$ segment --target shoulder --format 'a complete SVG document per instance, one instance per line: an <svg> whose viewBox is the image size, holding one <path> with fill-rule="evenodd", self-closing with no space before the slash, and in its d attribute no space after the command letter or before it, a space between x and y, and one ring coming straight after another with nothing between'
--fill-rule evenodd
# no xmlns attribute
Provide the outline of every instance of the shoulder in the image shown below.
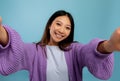
<svg viewBox="0 0 120 81"><path fill-rule="evenodd" d="M83 44L79 42L74 42L70 44L70 48L71 47L83 46Z"/></svg>
<svg viewBox="0 0 120 81"><path fill-rule="evenodd" d="M75 50L83 48L81 47L85 45L79 42L74 42L70 44L67 48L71 49L69 50Z"/></svg>
<svg viewBox="0 0 120 81"><path fill-rule="evenodd" d="M42 46L38 45L35 43L25 43L24 45L25 49L29 50L30 52L32 50L37 51L38 49L42 49Z"/></svg>
<svg viewBox="0 0 120 81"><path fill-rule="evenodd" d="M74 42L69 45L68 48L77 49L81 49L83 47L87 47L85 46L89 47L98 45L99 42L104 41L103 39L95 38L91 40L90 41L90 42L86 43L88 44L84 44L79 42Z"/></svg>
<svg viewBox="0 0 120 81"><path fill-rule="evenodd" d="M24 52L29 55L31 56L29 57L34 57L35 54L35 56L38 55L36 56L43 54L44 53L44 49L41 47L43 46L37 45L34 43L25 43L24 46Z"/></svg>

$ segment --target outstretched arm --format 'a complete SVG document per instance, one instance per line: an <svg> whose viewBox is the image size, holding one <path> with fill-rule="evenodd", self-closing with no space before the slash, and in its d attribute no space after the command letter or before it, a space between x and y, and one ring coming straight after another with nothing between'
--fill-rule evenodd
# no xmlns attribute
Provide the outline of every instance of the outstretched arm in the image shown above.
<svg viewBox="0 0 120 81"><path fill-rule="evenodd" d="M116 51L120 51L120 27L115 30L110 38L110 39L100 43L98 46L97 50L102 53L106 54L110 54L110 52Z"/></svg>
<svg viewBox="0 0 120 81"><path fill-rule="evenodd" d="M92 54L92 51L91 53L88 51L86 52L89 52L89 53L87 53L85 54L86 58L88 61L85 62L87 67L88 67L89 71L95 76L102 79L107 79L111 76L113 69L114 65L114 61L112 52L116 51L120 51L120 28L117 28L112 34L109 40L102 41L98 43L97 48L97 52L98 50L101 54L98 55L96 51L96 54ZM90 46L89 45L84 48L87 50L89 50L89 48L86 48ZM94 41L93 44L95 43ZM90 52L91 51L93 50L90 50Z"/></svg>
<svg viewBox="0 0 120 81"><path fill-rule="evenodd" d="M2 25L2 18L0 16L0 44L3 46L7 45L9 38L6 30L5 29Z"/></svg>
<svg viewBox="0 0 120 81"><path fill-rule="evenodd" d="M0 18L0 74L4 75L8 75L15 72L19 70L25 69L26 70L30 70L31 67L33 62L34 56L36 53L36 51L34 49L37 47L35 46L37 45L33 44L24 43L21 38L18 32L11 28L10 26L4 25L1 24L2 23L2 19Z"/></svg>

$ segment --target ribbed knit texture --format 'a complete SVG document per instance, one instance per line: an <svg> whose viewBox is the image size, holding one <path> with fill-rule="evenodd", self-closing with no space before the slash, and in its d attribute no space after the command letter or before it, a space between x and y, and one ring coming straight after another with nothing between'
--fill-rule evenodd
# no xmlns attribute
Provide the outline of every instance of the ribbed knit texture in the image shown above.
<svg viewBox="0 0 120 81"><path fill-rule="evenodd" d="M10 26L4 26L7 31L9 35L9 42L4 48L1 44L0 47L0 74L5 75L7 75L16 72L16 71L24 69L24 70L28 70L30 74L30 81L46 81L46 65L47 63L45 53L42 47L40 46L36 47L36 45L34 44L30 44L22 42L20 37L18 33L14 30L9 27ZM87 67L91 73L92 74L96 77L100 79L109 79L112 74L113 68L113 54L102 54L100 53L96 50L98 43L102 41L103 40L98 39L94 39L89 43L85 45L78 43L73 43L67 48L71 48L69 51L65 51L65 56L68 69L68 70L70 81L82 81L82 71L84 67Z"/></svg>

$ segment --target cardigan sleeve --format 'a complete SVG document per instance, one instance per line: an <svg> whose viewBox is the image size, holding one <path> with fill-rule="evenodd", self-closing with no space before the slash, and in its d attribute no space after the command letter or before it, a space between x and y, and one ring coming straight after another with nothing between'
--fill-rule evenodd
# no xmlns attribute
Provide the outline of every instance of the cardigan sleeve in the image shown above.
<svg viewBox="0 0 120 81"><path fill-rule="evenodd" d="M83 65L87 67L90 72L96 77L100 79L107 80L105 79L109 79L112 74L114 64L114 60L113 53L109 54L103 54L97 51L97 47L99 43L99 42L103 41L100 39L95 39L93 40L89 43L85 45L82 45L81 48L77 48L80 49L78 54L78 58L79 60L83 59L82 60Z"/></svg>
<svg viewBox="0 0 120 81"><path fill-rule="evenodd" d="M4 25L3 27L5 28L8 33L9 38L9 42L8 43L4 48L1 44L0 47L0 74L5 75L7 75L15 72L22 69L27 69L27 65L26 64L25 59L29 60L29 58L26 58L25 51L26 44L24 44L24 43L21 39L18 33L14 30L8 26ZM31 60L32 62L32 59Z"/></svg>

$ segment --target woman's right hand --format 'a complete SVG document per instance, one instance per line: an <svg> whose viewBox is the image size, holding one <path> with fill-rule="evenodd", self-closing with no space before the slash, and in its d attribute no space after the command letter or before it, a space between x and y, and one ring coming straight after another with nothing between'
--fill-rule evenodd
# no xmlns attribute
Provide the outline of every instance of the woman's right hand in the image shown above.
<svg viewBox="0 0 120 81"><path fill-rule="evenodd" d="M0 44L1 42L1 35L2 31L1 33L2 29L2 18L0 16Z"/></svg>
<svg viewBox="0 0 120 81"><path fill-rule="evenodd" d="M2 18L0 16L0 29L2 25Z"/></svg>
<svg viewBox="0 0 120 81"><path fill-rule="evenodd" d="M4 27L2 25L2 18L0 16L0 43L2 46L6 46L8 42L9 38L8 40L8 34Z"/></svg>

